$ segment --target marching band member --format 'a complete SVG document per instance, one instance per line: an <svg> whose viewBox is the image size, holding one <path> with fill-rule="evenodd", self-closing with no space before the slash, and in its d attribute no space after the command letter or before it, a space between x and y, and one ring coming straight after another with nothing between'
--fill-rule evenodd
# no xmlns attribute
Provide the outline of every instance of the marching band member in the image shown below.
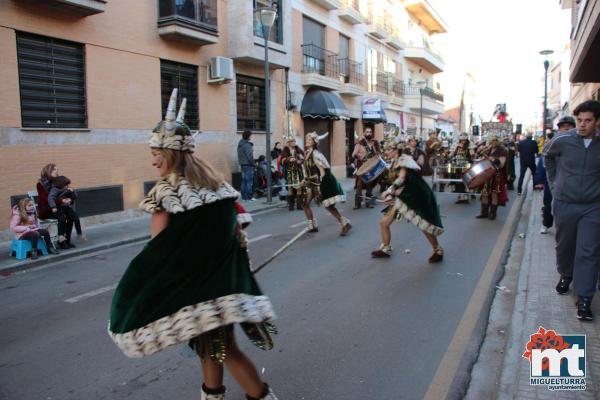
<svg viewBox="0 0 600 400"><path fill-rule="evenodd" d="M355 166L357 170L366 162L371 158L379 156L380 152L380 148L379 143L373 138L373 131L371 127L365 127L363 135L355 146L352 154L352 158L355 159ZM361 208L361 201L363 189L366 189L365 206L368 208L373 208L372 201L371 202L373 188L376 187L377 179L374 180L368 183L363 182L358 174L355 179L355 204L353 208L357 209Z"/></svg>
<svg viewBox="0 0 600 400"><path fill-rule="evenodd" d="M408 138L406 147L404 149L404 154L410 155L417 164L418 164L422 171L425 165L426 161L426 153L417 146L417 142L415 136L409 136ZM422 173L419 174L422 175Z"/></svg>
<svg viewBox="0 0 600 400"><path fill-rule="evenodd" d="M271 322L275 317L270 300L263 295L250 270L245 238L241 226L250 222L248 218L236 220L245 211L235 203L240 195L217 174L213 167L194 155L195 141L184 121L185 98L175 119L177 92L174 88L165 117L153 131L150 141L153 164L161 178L139 206L151 214L151 240L132 261L120 281L113 296L108 331L113 341L128 357L143 357L186 342L199 356L204 380L201 393L201 400L225 400L225 388L223 384L224 363L249 397L253 399L277 400L272 391L262 380L251 360L239 349L234 336L234 324L239 323L242 329L254 344L263 349L270 349L273 345L270 334L277 332Z"/></svg>
<svg viewBox="0 0 600 400"><path fill-rule="evenodd" d="M459 135L458 144L452 152L451 155L451 159L453 163L456 167L462 167L472 163L472 160L470 146L470 142L467 135L463 133ZM464 193L460 193L456 202L456 204L469 204L469 194ZM464 183L456 183L455 186L460 192L466 192L466 188Z"/></svg>
<svg viewBox="0 0 600 400"><path fill-rule="evenodd" d="M420 166L407 154L399 155L396 147L390 144L389 152L395 152L396 158L390 168L389 180L393 180L389 188L381 196L387 206L383 211L384 215L380 221L382 241L380 248L371 253L373 258L385 258L390 257L392 250L390 243L391 239L390 226L394 220L400 220L404 218L422 230L433 249L433 253L429 258L429 262L434 263L442 261L444 252L437 239L439 235L443 233L443 228L437 202L431 189L425 181L419 174Z"/></svg>
<svg viewBox="0 0 600 400"><path fill-rule="evenodd" d="M288 201L289 211L293 211L295 206L299 210L303 210L304 198L304 188L302 183L304 179L303 167L304 159L304 151L297 145L294 136L287 137L287 145L283 150L281 157L281 163L284 168L285 179L288 186Z"/></svg>
<svg viewBox="0 0 600 400"><path fill-rule="evenodd" d="M442 147L442 142L439 140L436 132L432 131L429 136L425 143L426 164L422 170L422 175L427 176L431 175L435 166L439 164L439 160L440 154Z"/></svg>
<svg viewBox="0 0 600 400"><path fill-rule="evenodd" d="M500 143L498 137L493 134L489 134L488 139L487 146L479 149L478 155L490 160L496 170L494 174L484 185L481 192L481 212L476 218L480 219L485 218L492 220L496 219L497 209L499 205L504 205L508 200L506 185L506 181L507 173L506 162L508 154L508 150Z"/></svg>
<svg viewBox="0 0 600 400"><path fill-rule="evenodd" d="M352 227L348 218L342 216L335 206L336 203L345 201L345 195L340 185L331 172L329 163L323 154L318 151L318 147L319 141L323 139L329 134L328 132L320 136L316 132L312 132L305 135L305 157L304 159L306 195L304 206L304 211L308 222L309 232L318 232L318 227L317 222L310 207L312 201L314 198L318 206L322 203L339 223L341 227L340 235L345 236Z"/></svg>

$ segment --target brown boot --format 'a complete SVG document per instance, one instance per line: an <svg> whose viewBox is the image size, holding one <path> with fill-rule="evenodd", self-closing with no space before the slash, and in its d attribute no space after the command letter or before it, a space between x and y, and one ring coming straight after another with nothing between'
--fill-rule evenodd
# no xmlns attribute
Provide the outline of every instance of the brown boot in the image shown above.
<svg viewBox="0 0 600 400"><path fill-rule="evenodd" d="M383 244L381 244L378 250L371 252L372 257L375 258L388 258L391 256L392 250L391 246L387 246Z"/></svg>
<svg viewBox="0 0 600 400"><path fill-rule="evenodd" d="M428 261L431 263L436 263L442 261L443 259L444 252L442 247L440 246L439 246L435 248L433 253L430 257Z"/></svg>
<svg viewBox="0 0 600 400"><path fill-rule="evenodd" d="M341 228L341 229L340 235L345 237L352 227L351 223L350 225L350 220L345 217L342 217Z"/></svg>
<svg viewBox="0 0 600 400"><path fill-rule="evenodd" d="M495 220L496 218L496 216L498 205L491 205L491 206L490 212L488 218L490 220Z"/></svg>
<svg viewBox="0 0 600 400"><path fill-rule="evenodd" d="M296 196L289 194L288 195L288 210L293 212L295 204Z"/></svg>
<svg viewBox="0 0 600 400"><path fill-rule="evenodd" d="M487 204L483 204L482 202L481 207L481 211L480 215L476 216L477 219L481 219L488 218L489 214L488 215L489 205Z"/></svg>
<svg viewBox="0 0 600 400"><path fill-rule="evenodd" d="M296 200L296 209L299 210L303 210L304 199L302 195L297 195Z"/></svg>

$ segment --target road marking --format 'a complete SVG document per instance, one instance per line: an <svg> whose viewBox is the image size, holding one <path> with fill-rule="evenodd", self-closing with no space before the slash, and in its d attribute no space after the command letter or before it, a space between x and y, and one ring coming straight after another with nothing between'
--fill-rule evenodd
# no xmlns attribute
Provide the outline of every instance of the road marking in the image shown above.
<svg viewBox="0 0 600 400"><path fill-rule="evenodd" d="M85 293L81 295L70 298L65 300L65 302L70 303L75 303L80 301L81 300L101 294L112 290L116 288L117 284L114 284L109 286L101 288Z"/></svg>
<svg viewBox="0 0 600 400"><path fill-rule="evenodd" d="M263 234L265 235L261 235L248 240L248 243L252 243L260 240L265 239L272 236L272 234Z"/></svg>
<svg viewBox="0 0 600 400"><path fill-rule="evenodd" d="M288 226L291 228L295 228L306 224L306 221L301 221L301 222Z"/></svg>
<svg viewBox="0 0 600 400"><path fill-rule="evenodd" d="M444 399L448 398L462 360L475 331L484 306L489 304L486 300L491 289L495 284L496 268L500 263L516 226L518 215L521 211L523 200L525 196L521 196L511 210L508 218L500 233L481 276L458 325L451 342L439 365L435 375L424 397L427 400Z"/></svg>

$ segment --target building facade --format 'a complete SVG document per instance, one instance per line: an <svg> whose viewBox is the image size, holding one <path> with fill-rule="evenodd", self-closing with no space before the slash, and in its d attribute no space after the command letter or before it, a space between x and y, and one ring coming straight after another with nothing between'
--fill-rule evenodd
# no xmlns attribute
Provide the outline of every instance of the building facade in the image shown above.
<svg viewBox="0 0 600 400"><path fill-rule="evenodd" d="M225 178L235 183L239 170L235 152L242 130L252 130L256 156L265 153L266 105L264 70L264 36L256 11L267 5L277 9L278 15L268 38L271 143L277 142L287 132L301 137L308 131L331 132L322 146L338 176L344 176L355 134L361 132L365 123L373 124L378 136L397 130L419 133L434 127L435 117L443 112L443 96L435 87L434 75L444 69L443 60L430 43L430 36L448 29L427 1L373 0L243 0L224 2L216 0L62 0L24 1L0 0L0 80L4 94L0 100L0 159L9 179L1 189L0 222L7 228L11 203L34 188L43 165L57 163L60 173L69 177L80 194L80 213L92 223L130 215L158 176L151 166L147 143L149 132L163 116L171 89L175 86L188 101L186 123L196 132L197 154L215 165Z"/></svg>

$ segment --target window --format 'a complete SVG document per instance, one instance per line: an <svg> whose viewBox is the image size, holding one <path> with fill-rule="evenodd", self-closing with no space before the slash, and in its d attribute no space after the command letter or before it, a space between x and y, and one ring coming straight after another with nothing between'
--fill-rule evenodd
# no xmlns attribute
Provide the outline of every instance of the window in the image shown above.
<svg viewBox="0 0 600 400"><path fill-rule="evenodd" d="M159 0L159 23L177 20L185 24L206 29L210 31L216 32L217 28L217 0Z"/></svg>
<svg viewBox="0 0 600 400"><path fill-rule="evenodd" d="M283 18L281 14L282 10L281 5L281 0L252 0L254 4L254 35L263 38L263 31L258 10L262 8L269 7L275 9L277 12L276 18L274 23L270 30L268 41L275 42L281 44L283 43L283 28L282 24Z"/></svg>
<svg viewBox="0 0 600 400"><path fill-rule="evenodd" d="M22 127L45 128L87 128L85 82L84 46L80 44L27 33L17 32L17 50L22 123Z"/></svg>
<svg viewBox="0 0 600 400"><path fill-rule="evenodd" d="M339 52L340 68L340 72L343 76L348 77L349 75L349 63L350 43L350 39L344 35L340 34L339 39Z"/></svg>
<svg viewBox="0 0 600 400"><path fill-rule="evenodd" d="M251 77L237 75L236 92L237 114L237 131L250 130L256 130L263 131L266 129L265 108L265 93L264 80Z"/></svg>
<svg viewBox="0 0 600 400"><path fill-rule="evenodd" d="M165 60L161 60L161 98L162 116L166 115L165 114L173 87L178 89L178 106L183 98L187 99L185 122L192 130L199 130L198 95L197 66L179 63Z"/></svg>

